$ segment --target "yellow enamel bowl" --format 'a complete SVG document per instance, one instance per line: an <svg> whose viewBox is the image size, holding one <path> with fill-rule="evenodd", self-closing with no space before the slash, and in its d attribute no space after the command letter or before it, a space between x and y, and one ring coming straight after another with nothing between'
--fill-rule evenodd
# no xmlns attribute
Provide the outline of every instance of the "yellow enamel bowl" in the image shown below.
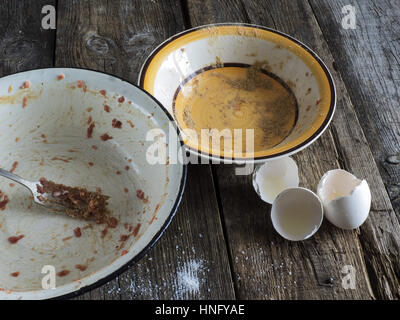
<svg viewBox="0 0 400 320"><path fill-rule="evenodd" d="M281 32L257 25L230 23L203 26L182 32L168 39L152 52L144 64L139 77L139 85L159 100L173 117L183 133L183 139L188 149L196 155L216 161L229 162L260 162L293 154L305 148L317 139L329 125L334 113L336 101L335 85L327 67L312 50L299 41Z"/></svg>

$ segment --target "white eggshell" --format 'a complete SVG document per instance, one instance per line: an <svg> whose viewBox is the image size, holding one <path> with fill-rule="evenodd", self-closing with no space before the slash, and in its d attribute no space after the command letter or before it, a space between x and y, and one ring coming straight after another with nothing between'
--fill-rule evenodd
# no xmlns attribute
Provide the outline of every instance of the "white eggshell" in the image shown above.
<svg viewBox="0 0 400 320"><path fill-rule="evenodd" d="M278 194L284 190L290 188L296 188L299 184L298 168L295 161L289 157L285 157L275 160L271 160L258 167L253 174L253 185L255 190L262 200L268 203L272 204Z"/></svg>
<svg viewBox="0 0 400 320"><path fill-rule="evenodd" d="M360 180L350 173L344 170L338 169L327 172L320 181L317 192L324 205L326 218L333 224L338 227L344 229L349 230L357 228L363 224L367 218L370 210L371 202L371 193L368 184L365 180Z"/></svg>
<svg viewBox="0 0 400 320"><path fill-rule="evenodd" d="M323 211L323 205L319 197L313 191L299 187L285 190L278 195L273 203L271 211L271 217L274 228L284 238L291 241L299 241L307 239L314 235L320 227L322 223L324 214Z"/></svg>

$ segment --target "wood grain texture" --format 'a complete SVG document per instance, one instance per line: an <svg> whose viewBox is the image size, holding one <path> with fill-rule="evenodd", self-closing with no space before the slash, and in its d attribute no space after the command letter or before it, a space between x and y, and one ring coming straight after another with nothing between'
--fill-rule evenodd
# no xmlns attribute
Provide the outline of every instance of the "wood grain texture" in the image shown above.
<svg viewBox="0 0 400 320"><path fill-rule="evenodd" d="M349 3L342 1L311 1L312 6L345 84L349 91L349 95L361 124L370 148L383 178L385 185L378 181L374 181L375 188L383 192L385 186L392 202L396 214L387 210L387 198L380 198L382 202L375 203L372 209L374 221L374 227L367 225L368 232L361 232L360 237L366 244L366 254L371 258L366 261L371 274L371 281L379 283L377 295L392 298L400 298L400 260L399 256L400 248L399 223L400 207L400 165L398 161L400 153L400 110L399 103L400 93L398 86L400 75L400 66L398 58L400 50L399 31L400 5L398 1L384 1L376 2L366 0L355 3L357 24L355 29L342 29L341 22L343 17L342 8ZM383 265L387 269L384 273L377 265ZM376 240L377 246L373 247L368 244ZM365 161L362 165L367 167ZM346 159L347 163L352 159Z"/></svg>
<svg viewBox="0 0 400 320"><path fill-rule="evenodd" d="M349 3L345 1L311 1L312 6L334 58L349 92L350 97L357 113L377 164L391 198L395 211L400 215L400 92L398 88L400 77L400 2L395 0L375 1L366 0L355 3L356 17L356 29L342 29L341 21L344 16L341 9Z"/></svg>
<svg viewBox="0 0 400 320"><path fill-rule="evenodd" d="M258 201L250 192L250 181L236 176L225 168L214 168L218 178L231 255L238 263L234 264L234 271L237 276L238 296L242 298L328 298L342 299L349 298L398 298L399 283L398 260L398 244L399 226L375 163L344 84L340 76L332 67L333 59L319 26L307 1L229 1L229 5L224 1L224 10L216 10L224 14L217 14L203 10L199 16L195 11L204 1L189 0L190 21L200 24L233 21L249 22L269 26L293 35L314 49L332 69L339 95L337 112L331 130L325 133L319 141L295 157L300 167L300 177L303 185L315 190L318 181L325 171L340 166L368 180L373 194L373 207L370 218L360 230L351 232L341 231L326 223L314 238L300 245L287 243L275 238L268 218L262 219L268 212L269 208L260 204L255 207L250 203ZM290 278L268 271L268 266L277 265L270 260L283 256L295 264L293 269L298 271L297 275L302 281L292 280L302 284L289 287ZM354 266L357 271L357 290L345 290L341 287L342 269L345 264ZM321 285L330 274L335 276L336 280L332 289ZM251 252L244 260L240 254L246 245ZM266 239L280 244L279 250L274 251ZM215 8L216 2L206 1L203 8ZM255 275L267 274L254 281ZM264 284L257 288L256 283L263 280ZM257 264L250 259L257 256ZM247 208L252 208L251 212L246 215ZM236 11L245 9L241 15ZM260 249L264 254L256 254ZM251 231L260 230L259 234ZM236 200L240 194L240 200Z"/></svg>
<svg viewBox="0 0 400 320"><path fill-rule="evenodd" d="M220 220L211 173L209 166L190 167L187 187L180 209L171 225L156 246L142 260L116 279L104 286L84 295L79 299L231 299L235 298L227 253ZM82 67L109 72L136 84L139 69L147 55L162 41L169 36L184 29L184 24L179 1L117 1L64 1L59 1L56 61L56 65Z"/></svg>
<svg viewBox="0 0 400 320"><path fill-rule="evenodd" d="M51 0L40 0L16 1L8 0L0 2L0 75L3 76L22 71L38 68L49 67L53 66L54 56L54 52L55 30L46 30L42 29L41 24L43 16L41 12L44 5L55 5L57 1Z"/></svg>

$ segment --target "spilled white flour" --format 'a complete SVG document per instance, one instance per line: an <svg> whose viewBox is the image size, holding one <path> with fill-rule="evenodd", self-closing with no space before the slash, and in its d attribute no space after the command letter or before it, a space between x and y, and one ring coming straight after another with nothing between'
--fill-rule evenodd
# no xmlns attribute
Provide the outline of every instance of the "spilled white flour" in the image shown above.
<svg viewBox="0 0 400 320"><path fill-rule="evenodd" d="M203 260L191 260L188 262L184 263L184 265L178 270L177 275L178 293L186 293L188 292L192 294L198 294L200 286L199 276L199 272L202 271L203 265Z"/></svg>

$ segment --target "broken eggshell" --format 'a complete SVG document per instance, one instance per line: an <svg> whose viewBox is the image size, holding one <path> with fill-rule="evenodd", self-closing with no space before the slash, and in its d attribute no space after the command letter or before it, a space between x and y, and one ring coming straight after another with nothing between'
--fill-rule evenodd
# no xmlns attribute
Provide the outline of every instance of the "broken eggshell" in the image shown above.
<svg viewBox="0 0 400 320"><path fill-rule="evenodd" d="M324 206L325 216L331 223L340 228L348 230L357 228L363 224L367 218L370 210L371 202L371 193L368 184L365 180L360 180L350 173L341 169L335 169L327 172L322 178L318 186L317 192Z"/></svg>
<svg viewBox="0 0 400 320"><path fill-rule="evenodd" d="M296 163L291 157L285 157L275 160L268 161L256 168L253 174L253 186L256 192L263 201L272 204L277 196L286 189L299 187L299 181L298 168Z"/></svg>

